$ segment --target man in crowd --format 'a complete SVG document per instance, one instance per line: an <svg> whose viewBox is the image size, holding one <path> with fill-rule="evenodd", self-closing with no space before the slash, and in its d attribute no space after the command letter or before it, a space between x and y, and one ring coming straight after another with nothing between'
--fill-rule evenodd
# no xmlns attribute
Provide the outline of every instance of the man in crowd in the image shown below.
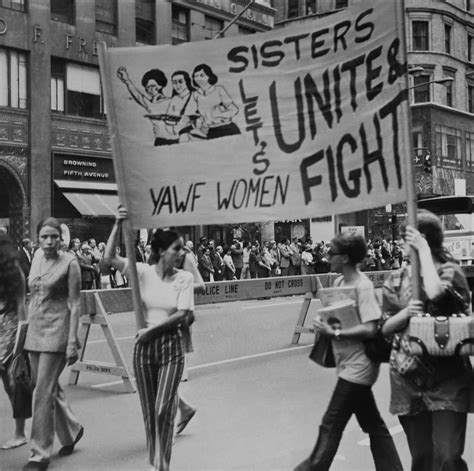
<svg viewBox="0 0 474 471"><path fill-rule="evenodd" d="M291 259L292 251L290 247L290 242L288 238L281 244L280 248L281 262L280 260L281 274L283 276L290 276L290 269L292 265Z"/></svg>
<svg viewBox="0 0 474 471"><path fill-rule="evenodd" d="M250 278L249 259L250 252L251 248L251 246L250 242L248 242L244 244L243 251L243 259L242 257L243 262L243 266L241 275L241 279L246 279Z"/></svg>
<svg viewBox="0 0 474 471"><path fill-rule="evenodd" d="M145 249L145 245L146 245L144 240L140 238L137 242L136 244L135 251L136 261L139 262L144 263L146 262Z"/></svg>
<svg viewBox="0 0 474 471"><path fill-rule="evenodd" d="M95 282L95 274L91 252L91 248L87 243L83 243L79 250L76 253L76 257L79 263L81 271L81 281L82 279L81 288L83 290L88 290L93 289Z"/></svg>
<svg viewBox="0 0 474 471"><path fill-rule="evenodd" d="M216 247L215 253L213 261L214 271L214 281L222 281L224 278L224 272L223 249L220 245Z"/></svg>
<svg viewBox="0 0 474 471"><path fill-rule="evenodd" d="M243 250L242 246L238 240L235 238L231 246L231 255L232 259L235 269L235 278L240 280L243 266Z"/></svg>
<svg viewBox="0 0 474 471"><path fill-rule="evenodd" d="M32 250L32 241L28 238L24 238L22 241L22 245L19 251L19 261L21 269L23 272L26 280L28 277L31 265L32 255L33 255Z"/></svg>

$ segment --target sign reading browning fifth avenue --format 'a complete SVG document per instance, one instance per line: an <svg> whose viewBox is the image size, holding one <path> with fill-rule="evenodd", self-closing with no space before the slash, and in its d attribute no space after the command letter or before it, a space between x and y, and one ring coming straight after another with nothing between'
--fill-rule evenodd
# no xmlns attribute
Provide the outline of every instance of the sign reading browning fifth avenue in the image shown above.
<svg viewBox="0 0 474 471"><path fill-rule="evenodd" d="M255 221L322 216L360 210L406 200L407 179L404 170L410 154L407 122L406 55L404 48L402 2L365 0L354 7L320 19L270 32L181 45L107 49L101 52L101 73L106 95L120 196L129 213L133 228Z"/></svg>

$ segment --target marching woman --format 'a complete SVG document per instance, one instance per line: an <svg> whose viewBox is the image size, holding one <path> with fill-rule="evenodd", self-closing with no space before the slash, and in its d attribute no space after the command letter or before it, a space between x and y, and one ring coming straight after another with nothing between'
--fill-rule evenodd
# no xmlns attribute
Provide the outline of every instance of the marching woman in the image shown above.
<svg viewBox="0 0 474 471"><path fill-rule="evenodd" d="M192 322L194 305L193 277L191 273L175 268L183 248L183 240L176 232L169 230L157 230L153 235L151 243L152 257L156 262L152 265L144 263L136 263L142 302L145 328L140 329L137 333L133 359L133 363L145 426L149 462L152 470L168 471L170 467L175 418L178 399L177 393L184 367L184 349L180 327L188 325ZM114 227L109 237L104 257L113 267L129 276L130 270L128 260L117 255L115 248L120 227L127 214L125 208L120 208Z"/></svg>
<svg viewBox="0 0 474 471"><path fill-rule="evenodd" d="M14 436L0 447L2 449L12 449L26 444L25 427L25 421L30 415L21 410L14 410L13 392L10 386L7 373L12 357L17 330L18 322L25 319L25 278L19 263L18 253L11 240L7 235L1 234L0 239L0 375L3 381L5 389L13 408L13 416L15 420L15 429Z"/></svg>
<svg viewBox="0 0 474 471"><path fill-rule="evenodd" d="M29 353L33 380L35 384L30 444L31 452L29 461L22 469L27 470L42 470L48 467L52 450L55 432L63 446L59 451L60 456L70 455L78 441L82 438L84 429L74 416L59 382L59 378L66 365L71 365L78 360L78 349L77 334L80 311L80 293L81 279L79 263L74 255L60 250L61 238L61 227L57 219L50 217L40 222L37 230L40 249L34 255L28 280L31 296L28 308L28 329L25 342L25 348Z"/></svg>
<svg viewBox="0 0 474 471"><path fill-rule="evenodd" d="M429 313L433 316L447 316L454 314L470 312L470 294L467 281L461 268L443 246L443 232L441 223L437 216L427 211L419 211L417 228L409 226L403 231L404 251L414 247L419 257L422 283L421 300L413 300L410 278L410 266L394 271L384 284L383 301L384 316L389 316L381 330L387 336L395 334L390 361L391 398L390 411L398 416L407 438L412 460L411 471L467 471L468 467L462 457L465 441L470 388L471 366L468 357L459 356L447 357L422 356L414 357L404 332L412 316Z"/></svg>
<svg viewBox="0 0 474 471"><path fill-rule="evenodd" d="M347 328L340 328L336 325L325 322L318 315L314 321L314 328L332 340L332 345L338 378L336 386L320 425L318 439L310 456L296 467L294 471L328 471L336 454L344 430L350 418L354 413L360 426L370 436L370 444L376 471L402 471L403 467L389 431L378 410L372 390L379 373L379 364L373 362L366 356L363 340L374 337L377 330L377 322L381 316L381 311L376 299L373 283L359 270L358 265L365 257L367 250L366 242L360 234L342 233L333 238L328 254L331 271L343 274L334 281L334 286L353 287L357 294L357 301L361 324Z"/></svg>

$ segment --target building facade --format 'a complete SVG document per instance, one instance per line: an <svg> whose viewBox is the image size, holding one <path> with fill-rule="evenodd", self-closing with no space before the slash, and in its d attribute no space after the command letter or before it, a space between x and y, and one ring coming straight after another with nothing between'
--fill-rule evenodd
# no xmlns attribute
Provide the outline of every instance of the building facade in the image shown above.
<svg viewBox="0 0 474 471"><path fill-rule="evenodd" d="M230 24L248 2L241 0L0 0L0 224L17 241L28 235L34 236L34 228L42 218L53 215L69 226L71 237L105 239L110 230L117 204L116 185L99 70L98 56L100 44L105 43L108 47L137 46L159 44L178 44L182 42L211 39L224 30L223 37L269 30L273 25L275 12L268 1L255 2L235 23Z"/></svg>
<svg viewBox="0 0 474 471"><path fill-rule="evenodd" d="M411 112L412 116L411 128L413 141L412 159L415 165L416 190L419 198L434 195L474 194L474 2L470 0L405 0L407 53L409 67L418 69L418 73L409 75ZM343 225L364 226L368 238L396 236L397 221L407 211L402 203L389 207L337 216L334 220L334 232L338 232ZM329 14L364 0L274 0L277 11L275 27L284 27L295 21L309 21L313 18ZM433 83L451 77L451 82Z"/></svg>

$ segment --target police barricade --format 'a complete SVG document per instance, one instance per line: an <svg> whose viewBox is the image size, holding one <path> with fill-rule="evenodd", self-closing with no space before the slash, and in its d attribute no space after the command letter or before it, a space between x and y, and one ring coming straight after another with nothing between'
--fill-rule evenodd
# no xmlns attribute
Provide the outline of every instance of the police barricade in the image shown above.
<svg viewBox="0 0 474 471"><path fill-rule="evenodd" d="M69 384L77 384L81 372L97 373L121 377L127 392L135 392L135 388L131 380L131 375L115 337L113 330L108 318L112 314L133 311L132 293L130 288L85 291L81 291L81 313L79 333L79 337L82 347L79 353L79 360L71 368ZM195 294L195 305L201 305L255 299L261 299L282 296L305 295L303 300L293 333L291 344L297 344L302 333L309 333L313 332L312 328L304 325L312 300L318 300L318 286L330 287L339 274L327 273L326 274L308 275L228 281L206 283L204 293ZM106 363L93 360L84 360L88 337L92 325L100 326L113 357L115 363ZM391 271L364 272L374 284L379 301L381 301L381 289L385 279ZM470 282L474 280L474 266L462 266Z"/></svg>
<svg viewBox="0 0 474 471"><path fill-rule="evenodd" d="M121 377L127 392L135 392L135 388L131 380L131 375L129 369L114 335L113 329L108 319L110 314L133 311L132 293L130 288L123 289L112 289L81 292L81 313L78 337L81 344L78 361L72 366L69 378L69 384L77 384L81 372L97 373ZM100 326L115 363L107 363L94 360L84 360L85 353L90 330L92 325Z"/></svg>

